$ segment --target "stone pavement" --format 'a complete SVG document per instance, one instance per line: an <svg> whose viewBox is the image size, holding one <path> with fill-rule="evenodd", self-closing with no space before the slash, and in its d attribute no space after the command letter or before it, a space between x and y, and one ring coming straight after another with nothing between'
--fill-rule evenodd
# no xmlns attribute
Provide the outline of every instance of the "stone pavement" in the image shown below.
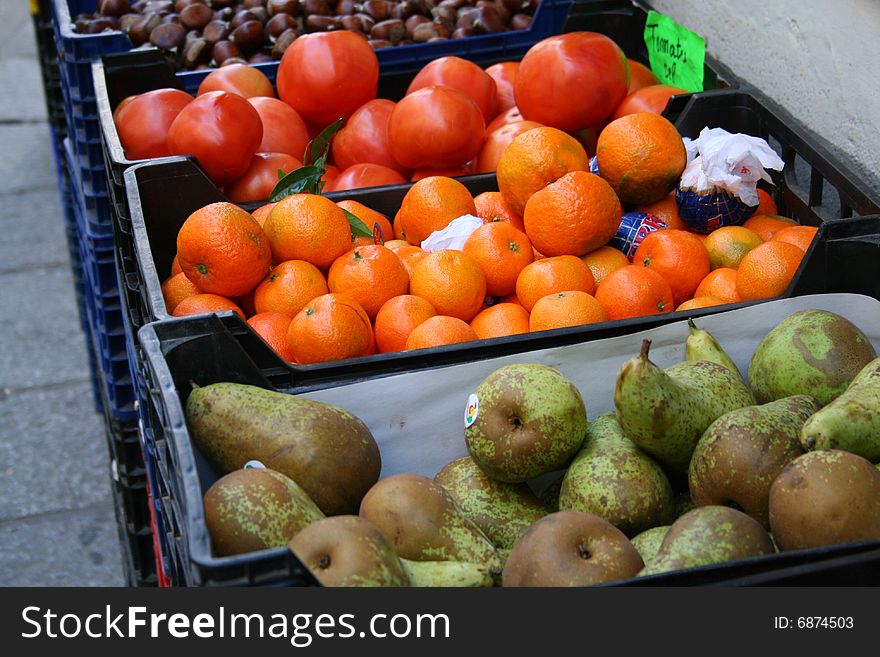
<svg viewBox="0 0 880 657"><path fill-rule="evenodd" d="M69 259L31 16L26 0L6 0L0 4L0 216L0 585L67 586L98 585L125 586L111 491L108 454L102 417L95 413L84 337L81 328Z"/></svg>

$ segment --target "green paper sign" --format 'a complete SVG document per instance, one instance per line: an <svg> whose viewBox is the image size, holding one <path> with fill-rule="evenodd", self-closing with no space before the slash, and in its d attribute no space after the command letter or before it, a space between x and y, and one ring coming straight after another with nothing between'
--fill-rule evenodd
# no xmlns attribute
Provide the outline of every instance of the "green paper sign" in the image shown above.
<svg viewBox="0 0 880 657"><path fill-rule="evenodd" d="M644 37L648 52L651 71L659 78L661 83L676 86L691 92L703 91L704 77L704 64L706 47L705 38L676 23L667 17L654 11L649 11L646 22Z"/></svg>

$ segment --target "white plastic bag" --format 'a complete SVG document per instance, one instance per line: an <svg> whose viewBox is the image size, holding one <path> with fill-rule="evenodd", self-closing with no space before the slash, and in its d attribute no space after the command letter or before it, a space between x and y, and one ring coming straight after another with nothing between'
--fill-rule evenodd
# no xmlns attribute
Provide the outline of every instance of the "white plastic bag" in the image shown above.
<svg viewBox="0 0 880 657"><path fill-rule="evenodd" d="M421 248L427 252L433 252L441 250L463 250L464 244L470 235L484 223L483 219L467 214L453 220L443 229L434 232L421 243Z"/></svg>

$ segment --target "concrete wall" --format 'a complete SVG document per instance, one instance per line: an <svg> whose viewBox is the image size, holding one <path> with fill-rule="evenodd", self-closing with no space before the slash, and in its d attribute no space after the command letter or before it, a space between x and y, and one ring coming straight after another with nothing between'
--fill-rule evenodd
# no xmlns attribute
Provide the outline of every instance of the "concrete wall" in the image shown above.
<svg viewBox="0 0 880 657"><path fill-rule="evenodd" d="M738 76L777 101L806 127L825 139L843 161L865 181L876 197L880 197L880 20L880 0L689 0L651 0L653 8L706 37L708 53L725 64Z"/></svg>

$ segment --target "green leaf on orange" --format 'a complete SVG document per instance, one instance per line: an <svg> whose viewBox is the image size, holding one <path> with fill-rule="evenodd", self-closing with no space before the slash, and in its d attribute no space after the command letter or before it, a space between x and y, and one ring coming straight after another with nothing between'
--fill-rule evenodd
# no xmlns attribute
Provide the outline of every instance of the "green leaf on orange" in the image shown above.
<svg viewBox="0 0 880 657"><path fill-rule="evenodd" d="M352 233L353 235L369 237L373 237L373 233L362 220L352 213L347 210L343 209L343 211L351 227Z"/></svg>

